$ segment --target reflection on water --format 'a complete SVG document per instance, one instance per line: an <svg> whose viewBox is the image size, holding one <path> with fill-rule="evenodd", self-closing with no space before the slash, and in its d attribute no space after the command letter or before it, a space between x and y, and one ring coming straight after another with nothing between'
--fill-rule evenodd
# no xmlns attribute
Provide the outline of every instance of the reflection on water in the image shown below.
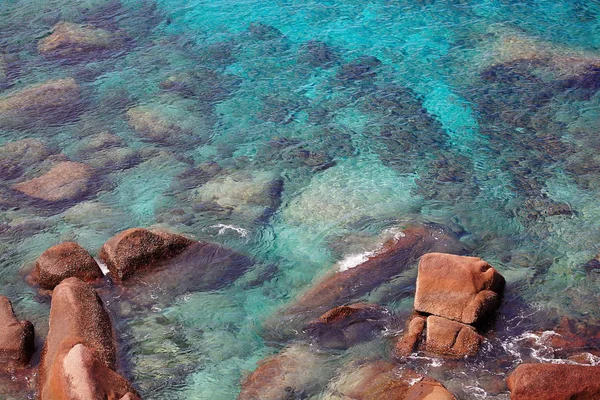
<svg viewBox="0 0 600 400"><path fill-rule="evenodd" d="M248 256L224 265L205 287L195 285L194 255L178 267L136 287L138 302L108 286L100 291L110 305L120 337L123 370L147 399L235 399L241 383L259 360L280 352L286 361L291 353L323 372L288 376L307 391L287 394L293 398L332 398L341 372L355 361L390 357L388 337L401 328L412 307L415 274L412 261L400 275L359 296L389 308L395 321L374 339L342 350L308 351L303 339L281 341L284 320L270 324L288 304L333 268L350 268L384 243L391 230L410 222L435 222L454 232L469 252L487 260L507 278L507 291L498 317L479 356L461 362L415 357L407 363L418 372L431 374L460 398L508 398L504 375L521 361L567 358L547 350L544 338L567 321L584 325L566 331L589 336L600 315L597 297L600 284L596 256L600 250L599 195L600 49L599 5L588 1L518 3L507 1L341 1L278 2L93 0L1 1L0 7L0 294L10 297L19 316L34 323L40 344L47 331L48 300L27 287L23 276L43 250L59 242L73 239L94 254L109 237L130 226L156 226L222 245ZM32 397L22 376L12 383L0 381L2 397L18 399ZM587 361L598 364L597 354Z"/></svg>

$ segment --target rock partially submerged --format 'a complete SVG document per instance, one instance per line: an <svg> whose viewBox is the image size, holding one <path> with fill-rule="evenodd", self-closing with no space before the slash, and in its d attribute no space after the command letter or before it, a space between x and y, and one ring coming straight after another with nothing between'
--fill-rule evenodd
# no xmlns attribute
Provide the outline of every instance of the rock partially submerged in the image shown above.
<svg viewBox="0 0 600 400"><path fill-rule="evenodd" d="M525 364L519 365L507 380L512 400L564 399L593 400L600 398L600 366L589 366L566 364Z"/></svg>
<svg viewBox="0 0 600 400"><path fill-rule="evenodd" d="M57 164L44 174L36 178L13 185L12 188L30 197L49 202L75 201L90 193L93 188L94 172L92 168L84 164L70 161L64 161Z"/></svg>
<svg viewBox="0 0 600 400"><path fill-rule="evenodd" d="M142 228L133 228L124 231L114 236L105 243L102 248L99 255L110 271L112 276L116 279L121 281L129 278L134 275L136 271L149 268L158 262L170 259L184 251L184 250L195 242L182 236L162 231L152 231Z"/></svg>
<svg viewBox="0 0 600 400"><path fill-rule="evenodd" d="M116 360L116 346L111 322L102 302L93 288L77 278L72 277L64 280L54 289L50 314L49 331L43 351L39 369L38 387L40 400L69 400L75 398L86 398L119 399L130 393L135 394L135 391L127 381L115 372Z"/></svg>
<svg viewBox="0 0 600 400"><path fill-rule="evenodd" d="M79 85L71 78L52 80L41 84L29 86L17 91L12 92L0 98L0 127L18 129L61 123L74 119L78 116L82 108Z"/></svg>
<svg viewBox="0 0 600 400"><path fill-rule="evenodd" d="M76 277L86 282L91 282L103 277L103 273L95 260L88 252L75 242L64 242L48 249L40 256L36 262L33 278L39 285L43 289L52 289L65 279L71 277Z"/></svg>
<svg viewBox="0 0 600 400"><path fill-rule="evenodd" d="M474 356L478 351L483 339L472 326L435 316L430 316L427 318L426 345L426 351L436 354L452 358L459 358L467 356Z"/></svg>
<svg viewBox="0 0 600 400"><path fill-rule="evenodd" d="M429 377L419 374L414 371L400 367L385 361L372 361L357 365L351 365L348 373L344 373L336 380L330 384L328 393L322 398L326 400L343 400L347 399L376 400L382 399L391 400L454 400L455 398L441 383Z"/></svg>
<svg viewBox="0 0 600 400"><path fill-rule="evenodd" d="M84 55L101 54L117 48L121 45L121 40L111 33L105 30L63 21L55 25L51 34L43 39L38 43L38 51L45 55L56 57L80 57Z"/></svg>
<svg viewBox="0 0 600 400"><path fill-rule="evenodd" d="M474 324L486 318L498 307L500 296L505 284L504 278L491 266L486 262L476 257L468 257L439 253L429 253L422 256L419 265L414 305L415 311L439 316L467 324Z"/></svg>
<svg viewBox="0 0 600 400"><path fill-rule="evenodd" d="M19 321L15 315L10 300L4 296L0 296L0 371L4 370L11 371L17 368L22 368L27 365L34 351L34 326L28 321Z"/></svg>

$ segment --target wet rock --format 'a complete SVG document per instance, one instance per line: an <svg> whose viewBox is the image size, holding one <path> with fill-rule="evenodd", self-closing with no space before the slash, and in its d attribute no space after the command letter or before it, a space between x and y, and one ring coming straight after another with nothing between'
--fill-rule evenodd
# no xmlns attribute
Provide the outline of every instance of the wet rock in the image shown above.
<svg viewBox="0 0 600 400"><path fill-rule="evenodd" d="M72 277L64 280L54 289L49 320L49 332L44 347L40 364L38 384L40 400L56 400L78 398L101 398L118 399L130 392L135 392L124 379L114 372L116 361L116 350L113 331L109 316L104 307L102 301L92 287L77 278Z"/></svg>
<svg viewBox="0 0 600 400"><path fill-rule="evenodd" d="M386 399L393 400L454 400L455 398L441 383L429 377L419 374L414 371L400 367L385 361L372 361L359 365L352 365L348 372L343 374L330 384L328 392L324 397L325 400L357 399L364 400Z"/></svg>
<svg viewBox="0 0 600 400"><path fill-rule="evenodd" d="M88 252L75 242L64 242L48 249L40 256L36 262L33 279L44 289L52 289L63 280L70 277L76 277L86 282L91 282L103 277L103 273L94 259Z"/></svg>
<svg viewBox="0 0 600 400"><path fill-rule="evenodd" d="M12 188L30 197L50 202L74 201L83 197L89 193L93 188L94 184L93 180L94 176L92 168L84 164L70 161L64 161L58 163L47 172L41 176L24 182L13 185Z"/></svg>
<svg viewBox="0 0 600 400"><path fill-rule="evenodd" d="M377 73L377 68L381 65L381 61L375 57L371 56L362 56L346 64L342 65L336 75L337 79L350 82L355 81L362 80L375 77Z"/></svg>
<svg viewBox="0 0 600 400"><path fill-rule="evenodd" d="M588 366L564 364L521 364L508 377L507 382L511 395L511 400L564 399L592 400L600 398L600 366Z"/></svg>
<svg viewBox="0 0 600 400"><path fill-rule="evenodd" d="M0 127L18 129L62 123L77 118L82 108L80 97L80 88L74 79L52 80L41 84L29 86L23 89L12 92L0 98Z"/></svg>
<svg viewBox="0 0 600 400"><path fill-rule="evenodd" d="M414 305L416 311L440 316L468 324L476 323L486 318L498 307L500 297L506 281L491 265L477 257L469 257L438 253L429 253L420 258Z"/></svg>
<svg viewBox="0 0 600 400"><path fill-rule="evenodd" d="M435 354L453 358L458 358L476 355L483 340L482 336L478 334L474 328L468 325L436 316L428 316L426 326L426 351Z"/></svg>
<svg viewBox="0 0 600 400"><path fill-rule="evenodd" d="M121 40L111 33L105 30L63 21L55 25L51 34L43 39L38 43L38 51L43 54L49 56L74 58L83 56L98 55L117 48L121 45Z"/></svg>
<svg viewBox="0 0 600 400"><path fill-rule="evenodd" d="M308 346L294 345L285 349L280 353L260 362L257 369L242 382L238 400L272 400L306 398L315 393L324 386L331 375L331 372L325 363L327 356L314 352Z"/></svg>
<svg viewBox="0 0 600 400"><path fill-rule="evenodd" d="M124 231L112 237L105 243L100 251L99 256L107 266L111 273L111 276L120 281L130 278L139 270L151 268L157 262L172 258L194 243L193 241L182 236L161 231L152 231L142 228L133 228Z"/></svg>
<svg viewBox="0 0 600 400"><path fill-rule="evenodd" d="M282 329L286 330L307 318L315 318L327 310L356 300L413 265L423 254L432 251L444 251L461 254L465 251L464 247L453 233L445 228L435 224L419 225L415 224L404 229L401 235L386 242L377 253L369 257L365 262L346 270L333 272L315 284L295 302L283 311L283 320L281 314L277 314L270 320L273 325L282 325Z"/></svg>
<svg viewBox="0 0 600 400"><path fill-rule="evenodd" d="M335 51L330 46L323 42L315 40L311 40L301 45L299 51L298 58L298 62L306 64L314 68L318 67L325 68L329 68L333 66L333 64L337 62L339 58Z"/></svg>
<svg viewBox="0 0 600 400"><path fill-rule="evenodd" d="M256 171L240 171L226 175L218 176L191 192L190 199L193 203L196 211L208 210L241 219L248 222L264 219L271 215L279 205L283 182L274 172L258 170Z"/></svg>
<svg viewBox="0 0 600 400"><path fill-rule="evenodd" d="M12 179L21 175L27 167L30 167L46 159L52 152L44 143L36 139L23 139L16 141L7 143L0 147L0 178L7 179Z"/></svg>
<svg viewBox="0 0 600 400"><path fill-rule="evenodd" d="M316 320L311 322L305 327L304 331L315 343L324 348L345 349L357 343L371 339L378 333L384 330L391 317L391 313L386 309L375 304L360 303L343 306L340 306L328 311Z"/></svg>
<svg viewBox="0 0 600 400"><path fill-rule="evenodd" d="M4 370L11 371L15 369L24 367L28 364L31 357L34 352L34 326L28 321L18 321L15 315L10 300L4 296L0 296L0 371Z"/></svg>
<svg viewBox="0 0 600 400"><path fill-rule="evenodd" d="M406 328L402 336L399 337L394 346L394 356L401 358L410 356L414 352L417 350L422 340L422 335L425 330L426 322L426 317L417 314L412 316L409 320Z"/></svg>

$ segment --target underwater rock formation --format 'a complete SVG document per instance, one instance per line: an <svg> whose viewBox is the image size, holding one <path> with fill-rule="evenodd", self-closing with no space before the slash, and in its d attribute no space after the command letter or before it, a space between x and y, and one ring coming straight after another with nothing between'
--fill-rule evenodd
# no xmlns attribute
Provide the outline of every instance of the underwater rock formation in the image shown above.
<svg viewBox="0 0 600 400"><path fill-rule="evenodd" d="M93 27L62 21L57 24L53 27L52 34L41 40L38 44L38 51L46 56L58 57L75 58L84 55L88 56L92 53L99 54L118 48L121 44L120 38L103 29L98 29Z"/></svg>
<svg viewBox="0 0 600 400"><path fill-rule="evenodd" d="M411 370L380 360L382 361L372 361L350 365L347 372L342 374L329 385L329 390L322 399L329 400L355 399L366 400L388 399L393 400L454 400L455 398L442 384L435 380Z"/></svg>
<svg viewBox="0 0 600 400"><path fill-rule="evenodd" d="M182 236L161 231L152 231L142 228L133 228L119 233L108 240L102 247L99 254L100 258L105 262L113 278L120 281L128 279L135 274L138 270L147 269L158 262L172 258L183 251L195 242Z"/></svg>
<svg viewBox="0 0 600 400"><path fill-rule="evenodd" d="M505 284L504 278L491 266L486 262L476 257L469 257L438 253L429 253L422 256L419 265L414 306L415 310L422 313L431 314L467 324L474 324L487 317L499 306L499 299Z"/></svg>
<svg viewBox="0 0 600 400"><path fill-rule="evenodd" d="M44 143L37 139L24 139L6 143L0 147L0 177L4 179L13 179L21 176L25 169L34 165L46 159L52 152Z"/></svg>
<svg viewBox="0 0 600 400"><path fill-rule="evenodd" d="M85 138L80 145L75 147L75 154L74 158L81 161L94 168L104 170L123 170L134 166L141 161L141 156L138 152L126 146L125 141L118 136L107 131L90 136Z"/></svg>
<svg viewBox="0 0 600 400"><path fill-rule="evenodd" d="M70 161L64 161L56 164L46 173L36 178L13 185L12 188L30 197L50 202L76 201L90 192L93 188L93 184L94 172L92 168L84 164Z"/></svg>
<svg viewBox="0 0 600 400"><path fill-rule="evenodd" d="M56 124L75 119L79 114L82 108L79 85L71 78L52 80L41 84L33 85L9 93L0 98L0 127L6 128L21 129L50 124Z"/></svg>
<svg viewBox="0 0 600 400"><path fill-rule="evenodd" d="M303 330L308 336L310 340L321 348L336 349L345 349L357 343L372 339L379 332L383 331L389 323L392 316L390 312L385 308L375 304L360 303L343 306L340 306L328 311L316 320L309 323Z"/></svg>
<svg viewBox="0 0 600 400"><path fill-rule="evenodd" d="M29 362L31 357L34 352L34 326L28 321L19 321L15 315L10 300L4 296L0 296L0 371L11 371L15 369L25 367Z"/></svg>
<svg viewBox="0 0 600 400"><path fill-rule="evenodd" d="M102 271L92 256L78 244L74 242L64 242L49 248L43 252L36 262L35 269L32 275L33 280L43 289L52 289L65 279L71 277L76 277L86 282L91 282L103 277Z"/></svg>
<svg viewBox="0 0 600 400"><path fill-rule="evenodd" d="M136 393L128 382L114 371L116 366L116 347L111 320L101 300L93 288L77 278L72 277L64 280L54 289L50 313L49 331L43 351L39 369L38 389L41 400L64 400L91 395L95 398L119 399L130 392Z"/></svg>
<svg viewBox="0 0 600 400"><path fill-rule="evenodd" d="M590 366L566 364L521 364L512 372L507 381L512 400L562 399L594 400L600 398L600 366Z"/></svg>

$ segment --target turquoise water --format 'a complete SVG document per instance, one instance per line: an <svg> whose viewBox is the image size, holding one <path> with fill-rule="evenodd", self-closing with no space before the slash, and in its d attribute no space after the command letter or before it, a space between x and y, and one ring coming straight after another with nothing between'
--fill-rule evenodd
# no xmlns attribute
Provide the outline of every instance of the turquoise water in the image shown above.
<svg viewBox="0 0 600 400"><path fill-rule="evenodd" d="M240 379L256 368L256 362L287 345L266 340L265 321L341 260L376 248L384 231L411 221L440 223L456 231L472 254L485 258L508 279L507 294L496 325L479 357L458 365L427 359L412 359L413 366L441 380L459 398L507 399L506 389L489 377L500 379L522 359L531 359L531 349L516 338L527 332L552 328L562 316L595 324L600 316L598 269L588 262L600 252L600 211L597 206L600 178L600 5L593 1L424 0L420 1L206 1L64 0L34 1L0 0L0 96L50 79L74 78L81 88L81 111L67 120L24 127L0 126L0 145L24 138L40 139L55 156L23 167L18 175L0 175L0 294L10 297L19 316L34 321L40 345L46 333L49 304L24 282L23 275L43 250L63 240L75 240L95 255L107 238L128 227L155 226L225 245L253 257L257 264L237 281L218 289L186 293L141 311L116 306L113 311L121 342L122 369L146 399L234 399L240 391ZM94 166L101 179L88 196L57 206L17 199L9 187L48 169L52 159L63 157ZM107 54L90 54L78 59L45 57L36 48L58 21L88 24L124 37L123 44ZM404 317L411 311L415 268L367 296ZM335 371L353 359L388 356L389 342L383 337L341 353L324 354L323 368ZM162 136L135 125L138 116L151 115L151 125L166 127ZM32 392L2 389L8 399L28 398ZM117 145L98 135L107 132L117 136ZM311 398L325 398L325 387Z"/></svg>

